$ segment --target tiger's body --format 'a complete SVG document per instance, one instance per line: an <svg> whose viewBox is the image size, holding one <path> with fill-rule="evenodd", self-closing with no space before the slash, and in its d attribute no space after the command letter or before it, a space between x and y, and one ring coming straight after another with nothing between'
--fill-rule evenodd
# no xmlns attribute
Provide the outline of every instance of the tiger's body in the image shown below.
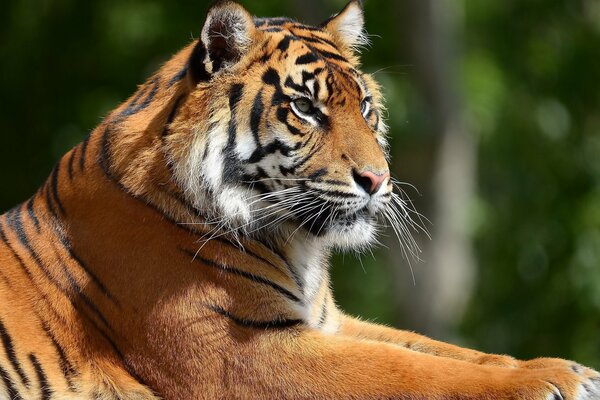
<svg viewBox="0 0 600 400"><path fill-rule="evenodd" d="M0 399L524 399L599 399L600 385L597 372L557 358L521 362L506 356L489 355L347 317L336 308L326 268L331 247L361 247L374 237L373 216L382 212L392 197L387 167L380 95L374 80L358 71L354 46L362 37L362 10L355 0L321 27L309 27L287 19L252 19L240 5L225 1L211 8L200 39L174 56L125 103L112 112L87 138L59 161L47 182L30 200L0 217Z"/></svg>

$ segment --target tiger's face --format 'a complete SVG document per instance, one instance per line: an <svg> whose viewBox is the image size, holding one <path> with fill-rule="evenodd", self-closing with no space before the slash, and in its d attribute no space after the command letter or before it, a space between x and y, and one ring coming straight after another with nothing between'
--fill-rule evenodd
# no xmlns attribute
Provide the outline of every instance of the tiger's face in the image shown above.
<svg viewBox="0 0 600 400"><path fill-rule="evenodd" d="M198 79L189 108L204 110L193 115L191 142L183 155L183 164L178 168L180 180L201 210L214 210L213 219L232 231L242 230L246 233L274 233L288 241L296 234L318 237L329 245L344 248L367 245L374 239L378 216L391 200L392 188L387 161L385 132L379 88L372 78L359 70L355 48L363 39L363 19L360 4L354 1L319 28L306 26L287 19L253 19L241 6L230 2L220 3L210 11L199 43L190 62Z"/></svg>

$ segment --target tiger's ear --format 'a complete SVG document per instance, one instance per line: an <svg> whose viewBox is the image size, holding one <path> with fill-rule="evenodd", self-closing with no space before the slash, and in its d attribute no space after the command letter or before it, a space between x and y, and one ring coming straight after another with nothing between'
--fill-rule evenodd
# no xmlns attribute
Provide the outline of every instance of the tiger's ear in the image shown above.
<svg viewBox="0 0 600 400"><path fill-rule="evenodd" d="M364 28L364 13L362 0L352 0L337 14L334 15L324 22L321 26L328 31L343 44L349 48L356 49L367 44L368 40Z"/></svg>
<svg viewBox="0 0 600 400"><path fill-rule="evenodd" d="M239 61L252 45L256 31L253 18L245 8L233 1L227 0L219 0L209 10L197 45L190 61L190 68L192 77L195 81L206 80L213 74L230 66Z"/></svg>

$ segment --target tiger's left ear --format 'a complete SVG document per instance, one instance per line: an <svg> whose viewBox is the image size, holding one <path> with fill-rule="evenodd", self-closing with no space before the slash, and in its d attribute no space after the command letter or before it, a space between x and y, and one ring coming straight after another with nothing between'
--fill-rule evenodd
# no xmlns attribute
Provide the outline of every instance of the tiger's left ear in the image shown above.
<svg viewBox="0 0 600 400"><path fill-rule="evenodd" d="M204 80L209 80L213 75L234 65L247 53L254 41L256 32L253 17L246 9L234 1L228 0L217 0L209 10L198 42L192 54L190 62L190 69L192 78L195 83Z"/></svg>
<svg viewBox="0 0 600 400"><path fill-rule="evenodd" d="M355 49L367 44L368 40L364 28L364 17L363 2L360 0L352 0L341 11L324 22L321 26L328 31L343 44L350 48Z"/></svg>

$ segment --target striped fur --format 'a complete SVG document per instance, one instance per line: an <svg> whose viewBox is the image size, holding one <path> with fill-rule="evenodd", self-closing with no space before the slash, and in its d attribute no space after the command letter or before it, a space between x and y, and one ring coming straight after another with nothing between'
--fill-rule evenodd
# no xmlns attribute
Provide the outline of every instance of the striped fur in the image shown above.
<svg viewBox="0 0 600 400"><path fill-rule="evenodd" d="M353 249L369 246L374 240L378 217L390 206L393 194L389 178L373 181L388 172L381 94L373 79L359 70L357 49L364 37L362 8L356 0L319 27L307 26L286 18L253 18L239 4L221 0L209 12L200 39L180 51L86 138L58 162L47 181L31 199L0 217L0 399L416 399L599 398L599 376L593 371L557 358L520 362L506 356L487 355L348 317L337 310L330 287L326 261L332 248Z"/></svg>

